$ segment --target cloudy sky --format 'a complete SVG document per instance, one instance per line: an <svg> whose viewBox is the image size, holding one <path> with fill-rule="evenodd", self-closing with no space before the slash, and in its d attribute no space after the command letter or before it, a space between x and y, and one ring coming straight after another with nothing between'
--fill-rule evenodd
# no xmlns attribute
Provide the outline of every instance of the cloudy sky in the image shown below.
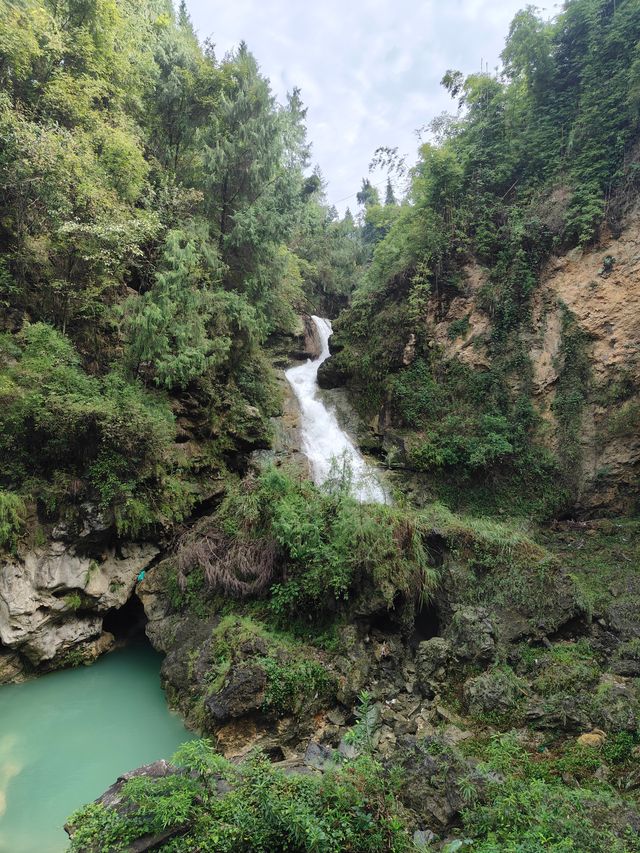
<svg viewBox="0 0 640 853"><path fill-rule="evenodd" d="M438 82L449 67L468 73L481 70L481 62L493 69L497 64L513 13L526 4L526 0L319 0L187 0L190 13L201 40L211 36L219 57L245 39L281 102L292 87L299 86L308 109L307 121L313 162L319 164L328 183L328 198L343 211L346 206L356 207L355 194L376 148L382 145L396 147L413 162L419 142L415 132L440 113L455 106ZM556 13L559 8L549 0L537 3L546 17ZM371 177L374 182L385 181L381 174Z"/></svg>

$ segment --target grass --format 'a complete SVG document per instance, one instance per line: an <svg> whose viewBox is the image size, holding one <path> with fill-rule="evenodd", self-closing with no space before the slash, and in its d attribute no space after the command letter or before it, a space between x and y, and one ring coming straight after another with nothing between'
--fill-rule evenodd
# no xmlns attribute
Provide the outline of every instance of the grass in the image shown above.
<svg viewBox="0 0 640 853"><path fill-rule="evenodd" d="M559 531L541 529L536 535L537 540L556 555L563 565L570 571L582 601L591 613L600 615L606 612L610 605L617 600L637 601L640 606L640 576L637 569L640 564L640 519L616 519L601 521L590 526Z"/></svg>

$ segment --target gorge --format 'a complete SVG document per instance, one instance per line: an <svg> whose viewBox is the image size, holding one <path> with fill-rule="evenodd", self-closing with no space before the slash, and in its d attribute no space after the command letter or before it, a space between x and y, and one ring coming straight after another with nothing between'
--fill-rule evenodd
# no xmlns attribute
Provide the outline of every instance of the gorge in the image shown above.
<svg viewBox="0 0 640 853"><path fill-rule="evenodd" d="M159 0L0 0L0 848L2 852L141 853L285 853L640 853L640 47L640 5L634 0L567 0L550 20L530 6L514 15L496 71L441 70L452 109L423 128L413 164L392 146L378 147L350 209L339 215L310 153L302 93L295 88L279 102L245 42L223 56L197 38L186 4Z"/></svg>

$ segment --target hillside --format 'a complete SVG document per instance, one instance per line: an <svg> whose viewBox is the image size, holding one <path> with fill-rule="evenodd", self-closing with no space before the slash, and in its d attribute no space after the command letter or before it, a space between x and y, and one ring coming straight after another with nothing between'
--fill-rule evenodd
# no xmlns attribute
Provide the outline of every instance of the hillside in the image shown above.
<svg viewBox="0 0 640 853"><path fill-rule="evenodd" d="M280 105L246 44L223 57L197 39L186 5L163 0L0 0L0 682L3 692L46 683L137 641L156 661L167 703L198 737L141 769L127 768L102 797L68 817L69 849L78 853L227 851L231 853L456 853L640 853L640 521L640 7L635 0L570 0L551 22L528 7L514 17L496 73L443 73L454 111L433 121L412 168L391 148L377 148L373 161L390 176L384 203L369 178L362 180L356 217L330 207L320 169L311 167L302 96L295 88ZM0 743L0 824L22 765L12 752L47 708L45 701ZM82 772L77 750L67 750L57 783ZM322 439L349 450L351 463L309 445ZM72 714L56 745L81 741ZM358 490L353 464L375 480L374 491ZM304 379L304 399L286 371Z"/></svg>

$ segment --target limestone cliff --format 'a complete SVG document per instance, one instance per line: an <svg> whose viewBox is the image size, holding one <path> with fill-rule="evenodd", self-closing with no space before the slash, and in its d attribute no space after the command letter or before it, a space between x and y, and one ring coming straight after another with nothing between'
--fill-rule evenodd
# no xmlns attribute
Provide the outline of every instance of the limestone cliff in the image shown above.
<svg viewBox="0 0 640 853"><path fill-rule="evenodd" d="M89 504L82 529L74 532L62 525L54 528L50 541L23 550L17 555L3 558L0 564L0 682L20 679L25 674L80 661L91 661L113 645L114 637L102 628L105 614L123 607L131 596L139 573L148 567L160 550L151 543L114 543L110 541L110 527Z"/></svg>
<svg viewBox="0 0 640 853"><path fill-rule="evenodd" d="M575 467L577 510L588 514L633 512L637 504L640 467L640 211L637 207L627 218L618 237L605 233L597 246L554 257L547 263L532 301L530 321L521 332L532 366L532 398L545 423L540 438L558 457L563 453L563 436L559 424L556 403L559 381L566 366L564 339L567 318L571 318L579 334L589 375L582 391L586 399L579 414L579 458ZM493 320L481 306L481 293L487 272L476 264L468 264L459 295L451 301L443 315L432 301L426 321L434 345L440 347L445 358L456 358L473 369L483 369L492 366L487 344ZM451 324L457 323L464 331L451 339ZM409 360L412 347L407 339Z"/></svg>

